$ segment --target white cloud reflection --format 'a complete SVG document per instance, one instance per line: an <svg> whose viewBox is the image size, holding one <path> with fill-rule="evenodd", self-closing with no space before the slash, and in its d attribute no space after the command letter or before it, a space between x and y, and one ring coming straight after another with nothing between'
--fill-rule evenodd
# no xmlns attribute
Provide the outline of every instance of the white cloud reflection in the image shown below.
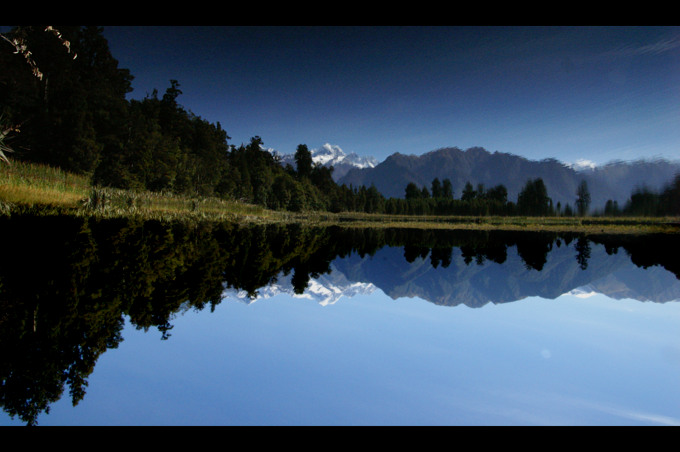
<svg viewBox="0 0 680 452"><path fill-rule="evenodd" d="M625 419L631 421L631 425L641 425L645 424L669 426L680 426L680 419L675 417L657 413L648 412L630 407L623 407L595 400L587 400L580 397L554 393L516 393L501 395L512 400L513 409L509 409L505 411L497 406L494 410L496 414L505 413L506 417L513 418L511 424L518 422L523 424L548 425L570 425L574 426L597 425L626 425ZM522 405L525 409L516 409ZM546 410L539 415L538 411ZM534 422L539 418L541 422Z"/></svg>

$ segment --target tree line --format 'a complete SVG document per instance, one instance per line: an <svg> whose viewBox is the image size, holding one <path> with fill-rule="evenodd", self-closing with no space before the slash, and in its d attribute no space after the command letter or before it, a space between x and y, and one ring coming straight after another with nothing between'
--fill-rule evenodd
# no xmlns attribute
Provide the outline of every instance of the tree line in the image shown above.
<svg viewBox="0 0 680 452"><path fill-rule="evenodd" d="M631 196L624 206L620 207L616 201L608 200L604 206L603 214L607 216L675 216L680 215L680 173L673 180L658 191L653 190L645 186L638 187L633 190Z"/></svg>
<svg viewBox="0 0 680 452"><path fill-rule="evenodd" d="M502 183L487 189L481 182L475 187L470 181L466 182L458 199L454 197L451 181L447 178L442 181L434 177L429 189L425 187L420 188L413 182L406 185L404 199L389 199L386 203L386 213L442 215L492 215L509 216L513 215L542 216L565 214L559 207L554 207L552 200L548 195L545 184L541 178L529 179L519 194L516 202L509 200L507 189Z"/></svg>
<svg viewBox="0 0 680 452"><path fill-rule="evenodd" d="M459 199L455 199L450 180L434 178L429 189L425 186L419 188L415 183L411 182L406 186L404 199L391 198L384 201L384 213L399 214L458 215L502 215L545 216L584 216L588 214L611 216L669 216L680 215L680 173L674 179L658 192L645 186L634 189L629 200L621 207L614 200L608 200L602 209L591 211L591 196L586 180L581 181L576 189L573 207L567 202L563 207L560 202L554 203L548 194L546 186L542 178L528 179L518 195L516 202L508 200L508 190L502 183L486 190L483 184L477 184L476 188L469 180L465 185Z"/></svg>
<svg viewBox="0 0 680 452"><path fill-rule="evenodd" d="M126 100L134 77L128 69L121 68L109 49L101 27L86 26L44 27L22 26L0 36L0 133L0 156L49 165L68 171L89 176L95 185L197 196L212 196L257 204L273 209L296 211L317 210L336 212L347 211L395 214L517 215L568 215L587 212L590 201L588 192L580 193L574 207L553 205L541 179L528 181L516 202L507 200L507 190L502 184L488 189L481 185L466 184L459 199L454 199L450 180L433 180L429 188L408 184L404 198L386 198L374 187L338 185L332 178L333 169L314 164L308 147L301 143L295 151L295 166L282 166L278 158L266 150L260 137L253 137L249 143L237 146L229 143L230 138L219 122L212 123L185 109L177 100L182 93L178 80L172 80L162 95L156 90L139 100ZM678 182L660 195L647 191L632 194L630 205L620 210L613 202L604 208L607 212L657 214L677 210Z"/></svg>

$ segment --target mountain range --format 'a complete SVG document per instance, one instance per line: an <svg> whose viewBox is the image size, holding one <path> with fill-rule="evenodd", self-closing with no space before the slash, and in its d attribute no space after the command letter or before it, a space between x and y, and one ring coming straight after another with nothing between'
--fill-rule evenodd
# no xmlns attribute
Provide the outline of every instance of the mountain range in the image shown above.
<svg viewBox="0 0 680 452"><path fill-rule="evenodd" d="M562 246L554 246L548 254L546 262L540 271L526 267L515 247L509 247L506 261L502 263L485 260L479 263L465 264L461 249L454 248L450 265L434 267L429 256L421 256L409 263L404 258L404 248L386 247L365 258L355 255L333 262L334 268L352 281L371 283L393 299L416 297L443 306L465 305L469 307L480 307L490 303L494 304L512 302L535 296L551 300L568 293L598 293L614 299L627 298L643 301L663 302L680 300L680 281L672 273L661 267L641 268L634 264L625 252L609 255L602 245L592 245L587 268L581 268L576 258L575 244L566 245L562 242Z"/></svg>
<svg viewBox="0 0 680 452"><path fill-rule="evenodd" d="M311 151L313 161L321 165L334 167L333 178L337 183L355 187L374 185L385 197L404 198L406 184L413 182L420 187L430 187L433 178L448 179L452 182L455 198L459 198L466 183L471 182L475 188L482 183L486 189L501 184L507 188L509 201L516 201L519 194L529 179L542 178L554 203L574 205L577 188L581 181L586 181L591 195L591 208L602 209L607 200L617 201L621 208L626 203L635 188L644 186L655 191L663 189L680 171L680 161L671 161L664 159L626 161L613 161L600 167L581 162L570 164L551 158L536 161L508 153L490 152L481 147L474 147L463 150L457 147L442 148L420 155L407 155L395 152L381 162L373 157L362 157L353 152L348 154L338 146L327 143ZM282 165L289 164L295 167L294 155L269 151L278 156Z"/></svg>
<svg viewBox="0 0 680 452"><path fill-rule="evenodd" d="M467 181L471 182L475 188L480 183L487 189L502 183L507 188L509 201L516 201L519 194L529 179L542 178L554 203L574 205L578 185L583 179L587 182L592 201L591 207L601 209L609 198L623 207L636 187L645 186L653 190L660 190L680 172L680 161L656 160L614 161L602 166L584 166L570 165L555 159L531 160L513 154L488 151L478 146L464 150L454 147L435 150L419 156L394 153L380 163L370 168L353 168L336 181L340 184L357 187L374 185L386 197L404 198L406 184L413 182L420 187L430 187L433 178L448 179L452 182L455 198L459 198Z"/></svg>

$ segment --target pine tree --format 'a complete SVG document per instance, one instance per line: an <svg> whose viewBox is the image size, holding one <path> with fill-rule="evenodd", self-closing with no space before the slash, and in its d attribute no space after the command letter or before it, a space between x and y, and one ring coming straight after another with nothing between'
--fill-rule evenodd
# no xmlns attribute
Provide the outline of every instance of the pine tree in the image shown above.
<svg viewBox="0 0 680 452"><path fill-rule="evenodd" d="M421 197L422 193L420 189L418 187L414 182L411 182L407 184L405 191L405 199L407 200L418 199Z"/></svg>
<svg viewBox="0 0 680 452"><path fill-rule="evenodd" d="M578 214L581 216L585 216L588 210L591 201L591 197L588 188L587 182L584 179L579 185L577 191L577 198L575 202Z"/></svg>
<svg viewBox="0 0 680 452"><path fill-rule="evenodd" d="M297 148L294 156L297 167L297 173L300 178L309 178L312 172L313 162L311 153L306 145L300 144Z"/></svg>
<svg viewBox="0 0 680 452"><path fill-rule="evenodd" d="M518 212L522 215L541 216L545 216L549 214L551 201L547 194L547 190L543 181L540 177L536 179L527 181L523 189L518 195L517 208Z"/></svg>
<svg viewBox="0 0 680 452"><path fill-rule="evenodd" d="M476 198L476 193L471 182L467 181L465 185L463 191L462 190L461 200L466 202L471 201Z"/></svg>
<svg viewBox="0 0 680 452"><path fill-rule="evenodd" d="M453 192L451 180L447 178L443 180L442 185L442 197L446 199L452 199L453 197Z"/></svg>
<svg viewBox="0 0 680 452"><path fill-rule="evenodd" d="M443 188L441 183L439 179L438 178L434 178L431 185L431 194L433 198L439 198L443 197Z"/></svg>

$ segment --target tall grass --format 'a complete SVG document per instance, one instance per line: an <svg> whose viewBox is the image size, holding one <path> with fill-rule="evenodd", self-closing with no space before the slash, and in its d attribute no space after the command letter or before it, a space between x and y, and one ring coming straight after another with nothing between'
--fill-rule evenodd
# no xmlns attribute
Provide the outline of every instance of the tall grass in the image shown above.
<svg viewBox="0 0 680 452"><path fill-rule="evenodd" d="M197 197L178 195L170 193L140 192L111 188L91 187L86 198L80 201L81 213L110 217L121 216L141 216L145 218L168 220L182 219L199 220L210 220L240 222L276 222L290 220L289 216L284 212L277 212L268 210L260 206L209 197Z"/></svg>
<svg viewBox="0 0 680 452"><path fill-rule="evenodd" d="M142 192L127 190L92 186L87 176L75 175L46 165L13 161L0 165L0 214L9 214L27 210L54 213L65 212L76 215L93 215L106 217L137 216L149 219L172 220L207 220L255 223L298 221L296 216L285 212L272 211L260 206L215 198L178 195L170 193Z"/></svg>
<svg viewBox="0 0 680 452"><path fill-rule="evenodd" d="M72 174L46 165L27 163L19 161L14 161L0 165L0 202L27 205L75 206L79 200L86 196L90 188L90 184L87 177Z"/></svg>

